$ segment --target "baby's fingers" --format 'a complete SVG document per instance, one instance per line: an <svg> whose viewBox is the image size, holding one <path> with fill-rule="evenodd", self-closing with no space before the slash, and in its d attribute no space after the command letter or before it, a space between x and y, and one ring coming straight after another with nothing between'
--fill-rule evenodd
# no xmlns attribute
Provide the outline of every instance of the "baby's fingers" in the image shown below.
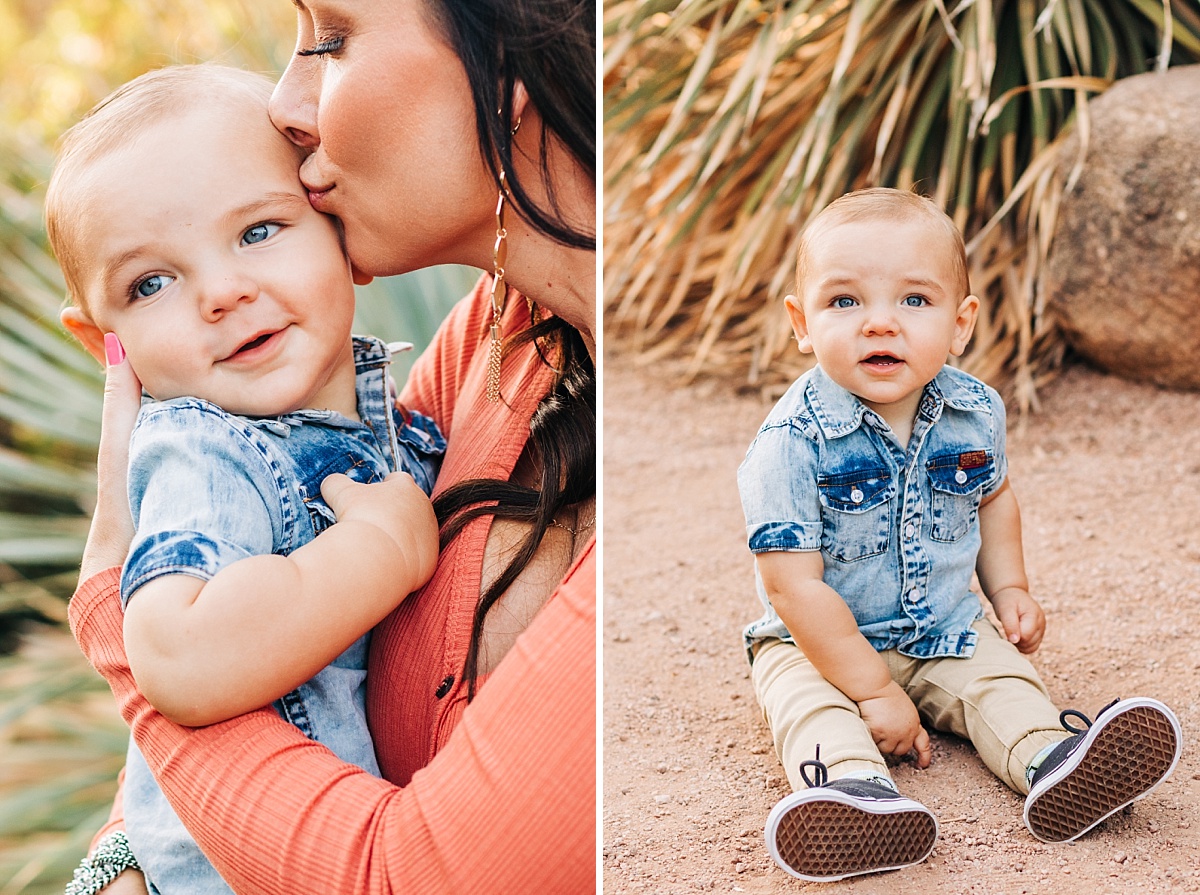
<svg viewBox="0 0 1200 895"><path fill-rule="evenodd" d="M321 494L337 518L341 519L355 501L363 501L363 508L370 513L385 512L397 506L397 501L408 495L409 490L415 490L426 504L428 500L415 484L411 476L404 472L394 472L381 481L368 484L357 482L343 474L337 473L325 477L321 484Z"/></svg>
<svg viewBox="0 0 1200 895"><path fill-rule="evenodd" d="M932 754L931 743L929 736L926 730L922 727L919 731L914 741L913 748L916 754L916 763L918 768L927 768L931 763Z"/></svg>
<svg viewBox="0 0 1200 895"><path fill-rule="evenodd" d="M1020 637L1017 643L1019 651L1027 654L1035 652L1040 645L1045 629L1045 617L1043 612L1037 604L1031 602L1020 615Z"/></svg>
<svg viewBox="0 0 1200 895"><path fill-rule="evenodd" d="M996 609L997 618L1000 622L1007 640L1014 644L1018 644L1022 639L1021 617L1019 611L1018 604L1014 602L1007 602Z"/></svg>
<svg viewBox="0 0 1200 895"><path fill-rule="evenodd" d="M886 755L903 756L909 753L913 747L912 738L904 736L897 736L886 733L875 735L875 743L881 754Z"/></svg>
<svg viewBox="0 0 1200 895"><path fill-rule="evenodd" d="M322 481L320 487L321 495L334 513L339 519L346 508L346 504L352 497L354 489L365 486L340 473L336 473L325 477Z"/></svg>

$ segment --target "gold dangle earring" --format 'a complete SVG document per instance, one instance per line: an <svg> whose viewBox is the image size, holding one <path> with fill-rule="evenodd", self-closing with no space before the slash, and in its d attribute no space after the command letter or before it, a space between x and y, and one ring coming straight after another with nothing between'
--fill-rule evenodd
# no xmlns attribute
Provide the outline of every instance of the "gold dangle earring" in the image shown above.
<svg viewBox="0 0 1200 895"><path fill-rule="evenodd" d="M507 247L506 240L507 235L504 220L507 191L506 174L502 168L499 175L500 188L496 212L496 236L493 248L493 261L494 273L491 291L491 301L493 316L490 332L486 396L488 402L495 403L499 401L500 393L500 376L502 357L502 336L500 320L507 302L508 287L505 281L504 266L506 262Z"/></svg>
<svg viewBox="0 0 1200 895"><path fill-rule="evenodd" d="M502 165L499 172L499 192L496 210L496 231L493 249L493 281L491 291L491 302L493 314L490 335L486 389L487 402L496 403L500 398L500 375L503 352L503 342L501 320L508 299L508 286L505 280L505 269L507 250L505 220L506 203L510 198L505 170ZM514 137L519 129L521 121L519 117L510 134Z"/></svg>

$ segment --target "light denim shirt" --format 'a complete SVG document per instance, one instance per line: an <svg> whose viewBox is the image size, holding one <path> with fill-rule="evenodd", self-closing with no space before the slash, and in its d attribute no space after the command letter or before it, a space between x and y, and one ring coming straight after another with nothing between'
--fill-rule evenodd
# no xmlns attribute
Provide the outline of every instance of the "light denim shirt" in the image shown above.
<svg viewBox="0 0 1200 895"><path fill-rule="evenodd" d="M817 366L796 381L773 408L750 447L737 473L750 550L755 554L775 551L822 551L824 579L849 605L860 631L877 651L894 648L911 657L971 656L977 638L970 625L982 615L979 599L969 589L981 541L978 511L982 499L999 490L1006 476L1005 411L999 395L979 380L946 365L923 392L906 450L881 418ZM760 577L756 573L757 589L766 613L743 630L746 647L769 637L795 642L769 602ZM810 620L820 630L821 618Z"/></svg>
<svg viewBox="0 0 1200 895"><path fill-rule="evenodd" d="M386 374L391 355L383 342L354 336L358 423L332 411L303 410L270 419L233 416L212 403L190 397L143 404L133 435L130 450L129 493L136 533L120 579L122 603L139 598L138 589L162 575L185 574L207 581L229 564L253 555L287 554L307 543L336 520L318 490L325 476L341 472L360 482L373 482L398 469L407 472L429 494L446 444L434 421L415 413L404 417L395 410ZM177 818L132 741L127 759L124 804L127 833L152 893L231 893ZM365 715L365 684L368 636L364 636L313 678L273 704L279 713L311 738L324 744L343 759L379 775Z"/></svg>

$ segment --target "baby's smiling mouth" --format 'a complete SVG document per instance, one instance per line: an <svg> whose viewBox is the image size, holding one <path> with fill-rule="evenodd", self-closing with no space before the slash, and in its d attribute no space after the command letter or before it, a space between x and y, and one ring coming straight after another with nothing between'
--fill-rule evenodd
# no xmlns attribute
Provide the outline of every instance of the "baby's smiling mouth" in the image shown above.
<svg viewBox="0 0 1200 895"><path fill-rule="evenodd" d="M235 352L235 356L242 353L253 349L263 344L275 334L273 333L267 333L258 337L243 345Z"/></svg>
<svg viewBox="0 0 1200 895"><path fill-rule="evenodd" d="M225 361L234 361L241 358L266 344L274 337L280 333L277 329L272 331L264 332L247 340L239 346L231 353L221 360Z"/></svg>

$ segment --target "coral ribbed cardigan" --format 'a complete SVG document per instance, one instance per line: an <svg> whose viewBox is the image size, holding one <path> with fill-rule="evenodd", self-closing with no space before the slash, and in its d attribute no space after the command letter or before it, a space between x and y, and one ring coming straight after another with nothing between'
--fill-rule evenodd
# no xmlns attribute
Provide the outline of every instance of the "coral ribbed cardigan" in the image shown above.
<svg viewBox="0 0 1200 895"><path fill-rule="evenodd" d="M219 871L239 893L515 893L578 893L594 890L596 849L596 557L593 539L558 588L467 708L460 676L480 582L487 518L472 524L441 554L434 578L375 629L368 682L368 712L385 781L344 763L266 709L196 731L175 725L154 711L136 690L122 647L117 569L102 572L81 585L71 604L71 626L93 665L108 679L133 735L172 804ZM508 478L527 438L529 418L551 375L528 345L505 358L501 387L506 403L490 404L484 399L489 284L486 278L450 314L429 350L418 360L402 397L407 405L431 415L447 434L449 445L438 488L472 477ZM529 322L523 300L507 308L505 331L511 333ZM456 676L447 693L442 682Z"/></svg>

